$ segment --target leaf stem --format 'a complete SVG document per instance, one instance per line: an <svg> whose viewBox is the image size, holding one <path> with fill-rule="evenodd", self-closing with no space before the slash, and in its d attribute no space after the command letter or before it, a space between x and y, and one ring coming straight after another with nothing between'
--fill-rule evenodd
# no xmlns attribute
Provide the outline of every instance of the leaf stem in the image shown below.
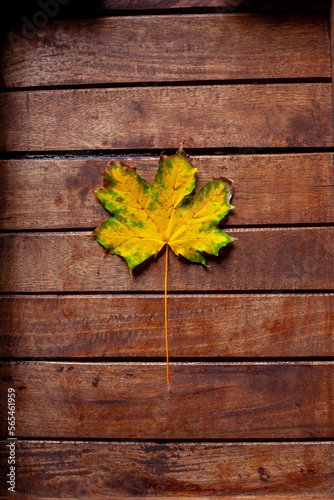
<svg viewBox="0 0 334 500"><path fill-rule="evenodd" d="M169 246L167 243L166 250L166 255L165 276L165 302L164 300L165 306L165 333L166 351L167 373L167 390L170 394L171 388L169 370L169 360L168 341L168 337L167 316L167 286L168 264L168 250Z"/></svg>

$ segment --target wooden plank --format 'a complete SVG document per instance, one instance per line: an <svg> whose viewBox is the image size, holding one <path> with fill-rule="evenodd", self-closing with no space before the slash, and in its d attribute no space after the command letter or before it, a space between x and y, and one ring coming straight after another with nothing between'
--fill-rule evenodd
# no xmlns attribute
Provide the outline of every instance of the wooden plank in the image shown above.
<svg viewBox="0 0 334 500"><path fill-rule="evenodd" d="M168 319L169 353L171 357L239 357L243 358L258 357L302 357L333 356L334 294L304 295L262 295L219 296L215 295L168 296ZM31 357L39 359L75 357L102 358L143 357L165 357L163 296L153 295L142 296L134 295L116 296L110 295L88 296L10 296L0 297L0 323L3 329L0 335L1 357Z"/></svg>
<svg viewBox="0 0 334 500"><path fill-rule="evenodd" d="M235 496L231 497L230 495L226 496L216 495L214 496L215 500L282 500L282 494L274 495L263 495L261 492L260 495ZM326 495L327 494L317 494L315 495L304 494L288 495L284 494L284 500L333 500L334 494L330 493ZM153 496L149 495L144 497L140 496L140 500L161 500L162 497L165 500L174 500L181 497L177 496ZM207 497L207 496L187 496L187 500L212 500L211 496ZM34 497L36 498L28 497L24 496L25 499L29 498L29 500L55 500L60 497L55 497L55 499L48 497ZM133 498L135 497L123 496L117 496L118 500L129 500L129 498ZM68 498L63 498L62 496L62 500L76 500L76 497ZM4 500L10 500L14 497L4 497ZM90 497L89 496L90 500L94 500L100 497Z"/></svg>
<svg viewBox="0 0 334 500"><path fill-rule="evenodd" d="M219 258L210 258L208 267L188 263L183 259L178 260L170 251L169 282L169 291L184 291L273 290L333 290L334 278L333 256L334 252L334 227L316 227L312 228L246 229L229 229L229 234L239 239L223 249ZM39 233L4 234L0 235L0 258L2 265L0 288L2 292L114 291L164 291L164 259L159 259L149 265L143 264L140 271L131 278L128 268L124 261L116 255L110 256L106 260L103 248L85 232L70 233Z"/></svg>
<svg viewBox="0 0 334 500"><path fill-rule="evenodd" d="M214 500L282 500L282 494L274 495L263 495L262 493L258 495L249 495L235 496L231 497L230 495L226 496L214 496ZM307 494L284 494L284 500L333 500L334 494L316 494L314 495L306 493ZM174 500L180 496L150 496L140 496L140 500L162 500ZM58 500L60 497L33 497L35 498L23 496L23 498L31 500ZM212 496L187 496L187 500L212 500ZM117 500L128 500L136 497L130 496L117 496ZM66 498L62 497L62 500L77 500L76 497ZM95 500L101 497L91 496L90 495L89 500ZM10 500L14 497L3 497L3 500Z"/></svg>
<svg viewBox="0 0 334 500"><path fill-rule="evenodd" d="M214 500L282 500L282 494L274 495L263 495L262 493L258 495L236 496L231 497L230 495L226 496L214 496ZM284 494L284 500L333 500L334 494L318 494L314 495L306 493L307 494ZM162 500L174 500L180 496L150 496L140 496L140 500ZM187 496L187 500L212 500L212 496ZM60 497L50 498L52 497L28 497L24 496L23 498L31 500L56 500ZM117 496L118 500L128 500L134 496ZM66 498L62 497L62 500L77 500L76 497ZM100 497L90 496L89 500L95 500ZM14 497L3 497L3 500L10 500Z"/></svg>
<svg viewBox="0 0 334 500"><path fill-rule="evenodd" d="M214 495L214 500L282 500L282 494L274 495L265 495L261 493L256 495L229 496ZM308 493L304 494L284 494L284 500L333 500L334 494L317 494L313 495ZM162 497L165 500L174 500L180 496L169 496L171 495L161 497L160 495L157 496L148 494L150 496L140 496L141 500L161 500ZM187 500L212 500L212 496L187 496ZM30 497L24 496L23 498L31 500L56 500L60 497ZM135 497L126 495L128 496L117 496L117 500L128 500ZM62 500L76 500L76 497L62 497ZM95 500L100 497L90 495L89 500ZM11 500L12 497L4 496L3 500Z"/></svg>
<svg viewBox="0 0 334 500"><path fill-rule="evenodd" d="M327 9L328 3L324 0L308 0L307 2L300 0L283 0L279 2L276 0L100 0L98 8L105 12L117 10L138 10L161 9L181 8L185 9L190 8L215 8L217 12L226 12L264 10L316 10ZM89 6L89 0L85 3Z"/></svg>
<svg viewBox="0 0 334 500"><path fill-rule="evenodd" d="M144 82L292 78L331 78L330 49L326 15L302 15L298 14L280 15L235 14L230 15L218 14L214 16L205 14L189 16L148 16L105 18L90 20L55 21L50 23L33 38L22 37L13 44L8 38L3 47L1 72L4 87L33 87L54 85L101 84L131 82Z"/></svg>
<svg viewBox="0 0 334 500"><path fill-rule="evenodd" d="M231 497L230 495L226 496L216 495L214 496L215 500L282 500L282 494L274 495L263 495L262 493L259 495L235 496ZM326 495L327 494L317 494L315 495L304 494L300 495L284 495L284 500L333 500L334 494L330 493ZM177 496L153 496L149 495L144 497L140 496L140 500L161 500L162 497L165 500L174 500L181 497ZM187 500L212 500L212 496L206 497L208 496L187 496ZM29 497L24 496L25 499L29 498L29 500L55 500L59 498L58 496L53 499L49 497ZM117 496L118 500L128 500L135 497L123 496ZM71 498L66 498L62 497L62 500L76 500L75 496ZM99 497L94 496L94 497L89 496L89 500L94 500ZM10 500L14 497L3 497L3 500Z"/></svg>
<svg viewBox="0 0 334 500"><path fill-rule="evenodd" d="M217 439L222 440L332 438L334 430L334 362L218 363L170 363L172 394L166 391L166 363L119 363L28 362L4 362L1 371L2 383L0 401L5 409L8 387L16 390L16 437L52 438L131 439ZM0 426L1 434L6 436L7 424L7 413Z"/></svg>
<svg viewBox="0 0 334 500"><path fill-rule="evenodd" d="M66 4L57 2L57 4L47 1L36 4L22 0L17 0L14 5L9 4L6 13L6 17L1 24L3 39L9 36L14 46L20 42L20 38L32 38L36 36L42 36L40 26L45 29L48 23L55 19L78 19L82 18L95 20L102 16L129 15L131 10L133 15L137 13L148 15L173 12L169 9L182 9L181 14L187 14L191 12L186 9L193 8L192 12L209 12L216 15L222 13L264 12L291 11L300 13L305 12L328 11L328 0L322 0L282 0L278 2L274 0L115 0L98 0L72 0ZM67 45L66 50L71 49Z"/></svg>
<svg viewBox="0 0 334 500"><path fill-rule="evenodd" d="M333 0L331 0L330 3L330 32L331 52L330 50L331 57L331 61L332 81L332 88L333 108L334 106L334 4Z"/></svg>
<svg viewBox="0 0 334 500"><path fill-rule="evenodd" d="M333 146L331 83L305 83L301 84L180 86L97 89L79 89L5 92L0 95L0 100L2 111L1 132L3 139L2 150L7 151L37 151L151 148L175 148L184 139L192 137L194 147L320 147Z"/></svg>
<svg viewBox="0 0 334 500"><path fill-rule="evenodd" d="M286 224L331 223L334 219L334 182L333 153L315 153L313 154L201 156L192 157L193 166L198 168L197 185L201 186L213 176L219 177L223 175L234 180L234 193L233 202L235 208L224 222L228 225ZM102 186L102 180L99 172L106 169L108 158L104 158L9 160L1 160L0 165L0 228L4 230L25 229L35 229L94 228L102 220L108 218L108 214L91 191ZM152 182L158 162L158 157L151 158L139 157L133 158L115 157L132 166L136 166L139 172L148 182Z"/></svg>
<svg viewBox="0 0 334 500"><path fill-rule="evenodd" d="M15 5L8 4L6 12L6 19L0 20L3 36L11 39L14 47L20 42L20 37L31 39L35 36L42 36L42 32L53 19L78 19L82 18L95 20L102 16L129 15L132 9L132 14L140 13L148 15L166 14L174 9L181 9L182 14L192 13L186 9L193 8L192 12L206 12L213 14L226 13L261 12L294 11L299 13L313 11L328 11L328 0L322 0L282 0L278 2L274 0L115 0L72 0L65 4L46 0L38 4L21 0L16 0ZM66 50L71 49L67 45ZM43 24L42 29L39 28Z"/></svg>
<svg viewBox="0 0 334 500"><path fill-rule="evenodd" d="M232 498L224 495L233 495L233 499L270 500L281 498L275 495L284 494L284 500L297 500L304 498L311 500L324 500L329 498L333 489L332 466L334 455L332 442L306 443L196 443L130 443L17 441L16 445L18 473L16 498L59 498L60 491L63 498L116 498L120 500L131 497L152 499L163 498L168 500L184 494L187 499L204 498ZM0 456L3 472L7 472L8 449L1 443ZM2 493L7 494L2 483ZM241 494L252 495L246 497Z"/></svg>

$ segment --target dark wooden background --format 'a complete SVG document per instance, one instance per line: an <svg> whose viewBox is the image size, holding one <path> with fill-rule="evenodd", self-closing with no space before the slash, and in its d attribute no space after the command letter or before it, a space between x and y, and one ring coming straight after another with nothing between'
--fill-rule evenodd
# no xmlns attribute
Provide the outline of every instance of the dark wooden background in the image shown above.
<svg viewBox="0 0 334 500"><path fill-rule="evenodd" d="M208 0L108 0L79 2L72 0L58 9L38 31L24 29L24 19L43 23L40 4L28 2L13 5L2 36L1 147L0 175L1 341L1 477L7 476L7 389L16 388L17 481L16 494L9 495L3 478L0 485L2 496L25 498L121 498L226 497L260 499L334 498L334 310L334 155L330 8L326 2L299 2ZM99 171L105 169L109 156L136 166L147 181L152 181L160 152L174 153L182 140L198 171L198 186L217 174L234 179L234 209L226 221L227 231L238 238L205 268L170 256L169 293L169 328L172 393L166 393L163 309L164 261L162 257L131 277L124 261L117 256L104 257L103 248L86 236L108 215L91 192L102 184Z"/></svg>

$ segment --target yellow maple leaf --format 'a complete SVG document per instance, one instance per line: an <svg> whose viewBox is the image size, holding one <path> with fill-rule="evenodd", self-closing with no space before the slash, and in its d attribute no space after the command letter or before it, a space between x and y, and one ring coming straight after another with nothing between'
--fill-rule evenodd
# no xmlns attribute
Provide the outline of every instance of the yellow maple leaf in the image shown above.
<svg viewBox="0 0 334 500"><path fill-rule="evenodd" d="M136 169L120 162L110 161L107 169L103 174L103 188L96 191L96 195L108 211L112 214L111 218L101 224L91 235L111 253L119 255L125 258L131 270L151 256L156 256L167 243L176 255L181 255L193 262L206 263L203 252L218 256L219 249L234 239L219 229L218 224L232 207L230 201L232 194L231 181L224 178L213 178L193 196L189 196L194 189L196 180L195 175L197 169L193 168L188 156L181 146L175 155L168 157L161 155L155 177L151 186L137 174Z"/></svg>
<svg viewBox="0 0 334 500"><path fill-rule="evenodd" d="M121 162L110 161L107 170L103 173L103 188L97 190L95 194L112 216L98 227L91 235L110 252L123 257L131 270L151 256L156 256L165 245L169 246L177 256L182 255L192 262L207 264L203 252L217 256L220 249L234 239L219 229L218 225L231 208L230 201L232 194L231 180L223 178L213 178L194 195L190 195L195 187L195 174L197 170L192 165L188 156L181 145L176 154L169 157L161 155L155 177L151 187L138 174L135 168L128 166ZM170 392L169 365L167 331L167 281L168 251L166 251L165 298L165 332L167 359L167 383Z"/></svg>

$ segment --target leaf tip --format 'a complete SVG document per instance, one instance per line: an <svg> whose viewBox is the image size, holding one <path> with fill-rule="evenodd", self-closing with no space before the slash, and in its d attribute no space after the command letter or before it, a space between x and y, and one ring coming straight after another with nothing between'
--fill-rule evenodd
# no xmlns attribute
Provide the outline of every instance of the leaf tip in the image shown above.
<svg viewBox="0 0 334 500"><path fill-rule="evenodd" d="M183 144L184 145L186 141L192 141L192 142L195 146L196 148L196 144L193 138L194 137L187 137L187 138L183 140L180 144L180 148L178 149L182 149L181 148L183 149Z"/></svg>
<svg viewBox="0 0 334 500"><path fill-rule="evenodd" d="M190 161L189 156L185 151L184 152L183 146L187 139L183 140L180 144L178 151L177 150L176 155L180 155L184 157L185 157L186 160Z"/></svg>

